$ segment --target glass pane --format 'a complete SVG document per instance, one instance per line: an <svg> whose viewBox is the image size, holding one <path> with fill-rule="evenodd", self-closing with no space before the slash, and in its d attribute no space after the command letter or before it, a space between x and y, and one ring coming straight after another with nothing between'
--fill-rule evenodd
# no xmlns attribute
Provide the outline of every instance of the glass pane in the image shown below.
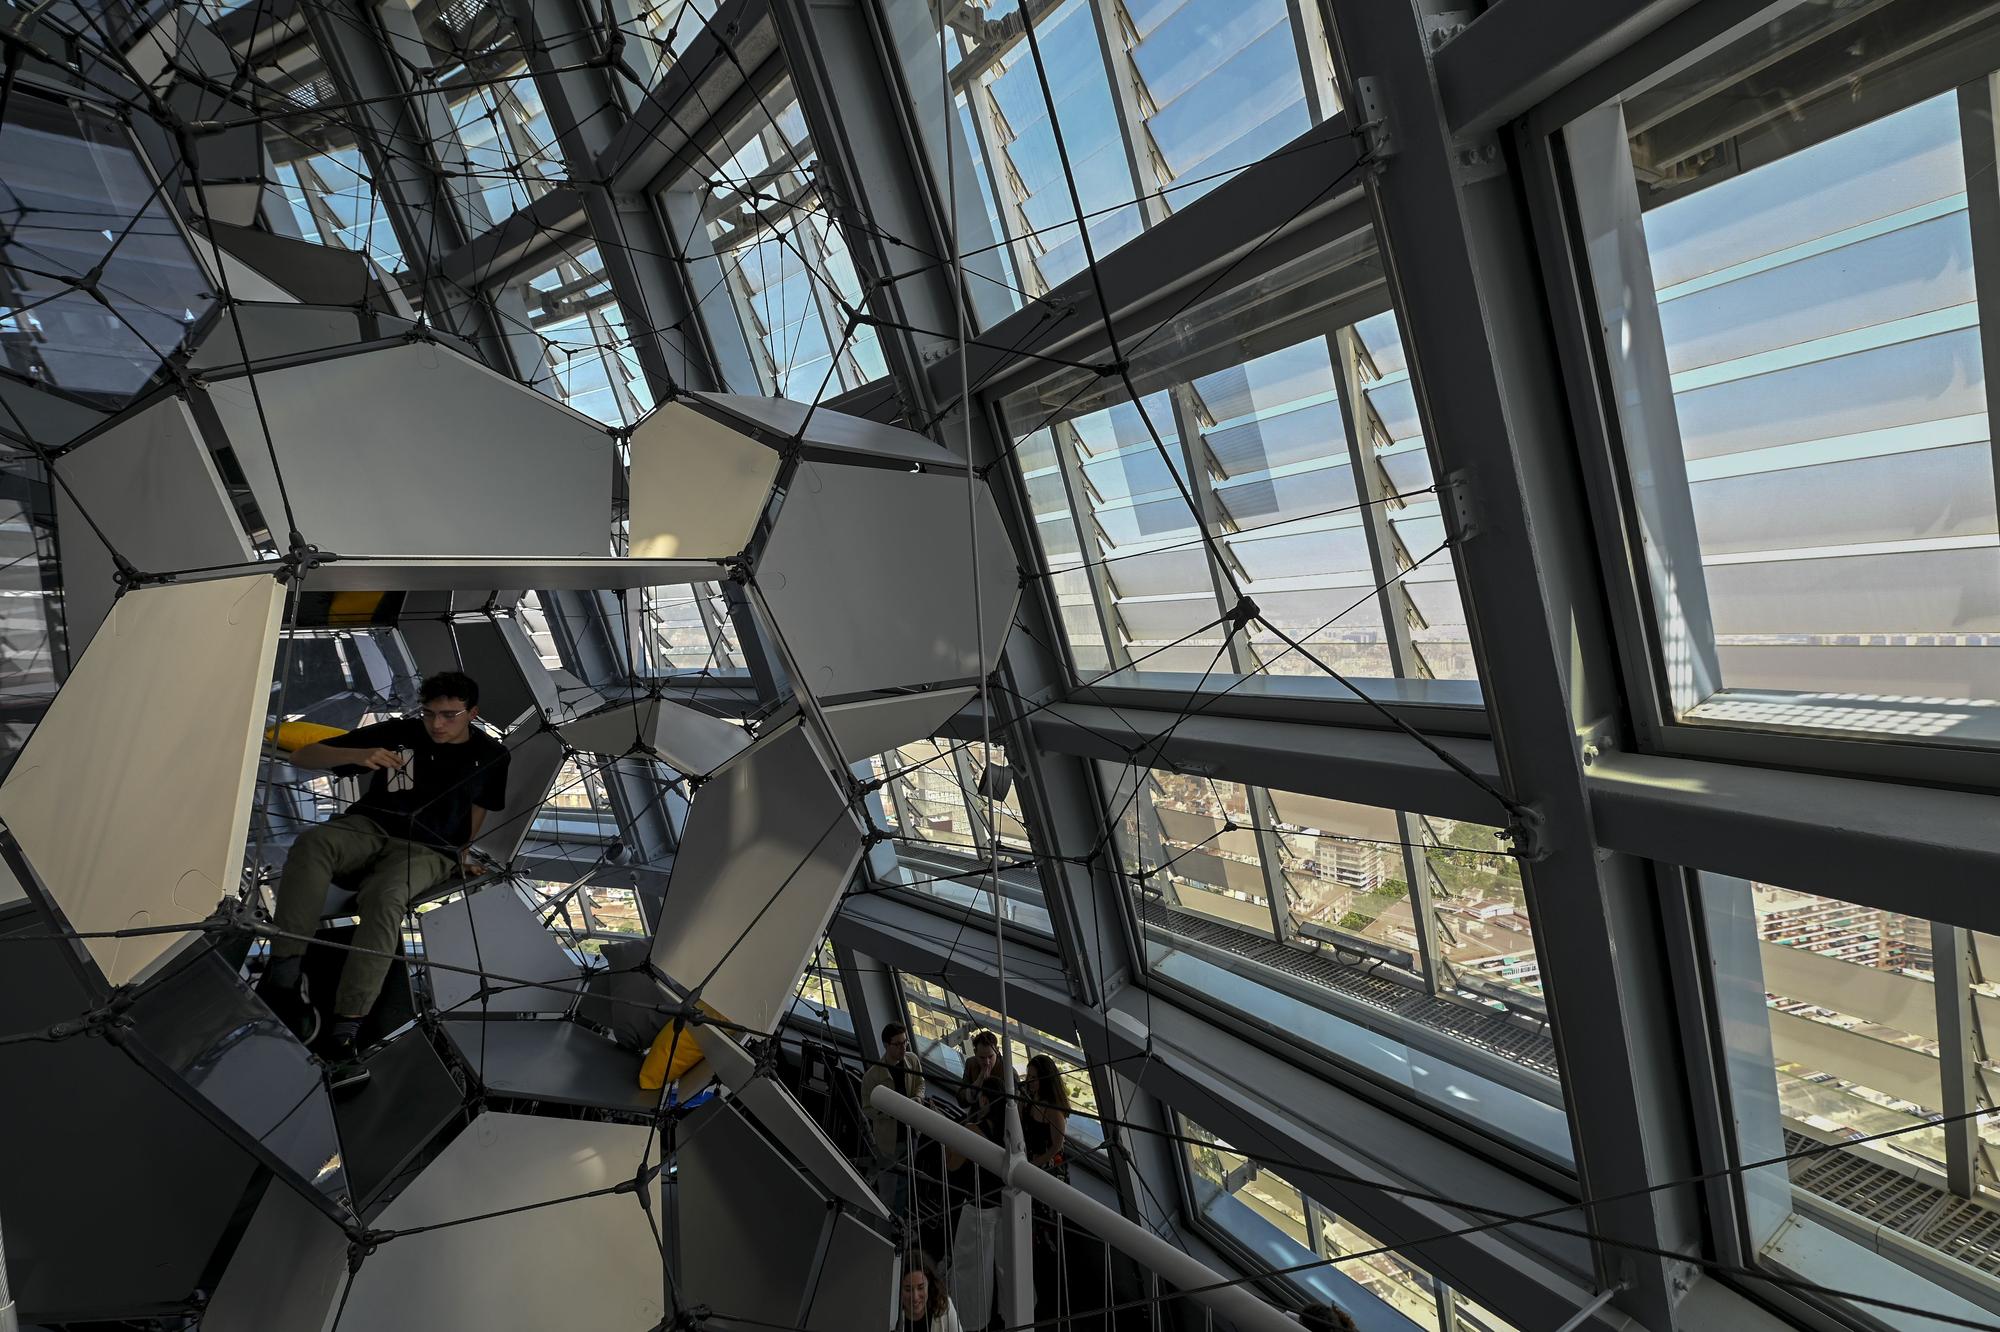
<svg viewBox="0 0 2000 1332"><path fill-rule="evenodd" d="M1175 1117L1195 1207L1202 1218L1263 1270L1283 1274L1277 1278L1307 1300L1344 1309L1365 1322L1361 1301L1371 1296L1392 1307L1421 1328L1439 1329L1438 1289L1431 1276L1394 1253L1380 1252L1382 1244L1309 1199L1277 1170L1234 1151L1228 1143L1182 1114Z"/></svg>
<svg viewBox="0 0 2000 1332"><path fill-rule="evenodd" d="M1867 95L1839 99L1806 92L1777 120L1762 97L1806 56L1845 67L1855 59L1849 18L1815 3L1675 80L1684 102L1655 89L1624 107L1639 219L1632 223L1628 194L1586 219L1601 306L1640 282L1653 290L1660 328L1657 348L1647 330L1650 311L1610 316L1611 354L1632 461L1678 712L1710 723L1983 742L2000 739L2000 550L1974 254L1972 190L1993 194L1993 179L1967 180L1960 91L1888 73L1905 48L1888 43L1871 57ZM1901 3L1896 38L1917 50L1933 11ZM1571 131L1595 144L1596 121ZM1985 101L1983 79L1966 94Z"/></svg>
<svg viewBox="0 0 2000 1332"><path fill-rule="evenodd" d="M1100 257L1301 134L1336 107L1324 35L1295 33L1285 0L1139 0L1095 6L1088 0L1067 0L1036 18L1036 38L1046 67L1049 95L1045 99L1025 35L1013 23L979 22L973 10L955 10L941 38L933 7L891 5L887 19L940 199L952 201L976 319L988 326L1082 271L1087 257L1047 109L1052 100L1091 244ZM1302 60L1317 70L1308 83Z"/></svg>
<svg viewBox="0 0 2000 1332"><path fill-rule="evenodd" d="M973 1038L983 1032L1001 1036L1004 1027L1016 1077L1025 1076L1030 1058L1045 1054L1056 1063L1069 1099L1070 1113L1067 1130L1069 1139L1088 1152L1104 1142L1095 1087L1079 1044L1013 1019L1004 1019L997 1011L966 999L936 982L898 972L906 1013L912 1036L912 1047L926 1064L955 1085L963 1077L967 1059L973 1054Z"/></svg>
<svg viewBox="0 0 2000 1332"><path fill-rule="evenodd" d="M355 141L346 111L336 108L342 99L314 43L304 38L301 47L286 46L282 64L258 69L258 78L275 93L280 106L297 107L297 114L274 118L264 124L264 146L275 168L273 182L291 230L307 241L366 254L386 276L405 268L401 245L374 187L372 173ZM274 229L286 230L281 221L273 220ZM267 194L267 218L274 205Z"/></svg>
<svg viewBox="0 0 2000 1332"><path fill-rule="evenodd" d="M721 280L699 294L703 314L713 329L739 332L752 351L758 384L729 384L730 391L775 395L810 403L881 377L888 371L873 327L849 326L864 297L845 241L817 190L817 155L795 97L786 85L759 97L759 106L734 125L715 148L701 155L695 180L674 187L700 197L698 225L722 271Z"/></svg>
<svg viewBox="0 0 2000 1332"><path fill-rule="evenodd" d="M517 289L527 308L529 327L541 341L553 377L540 381L537 386L575 409L608 424L632 425L653 406L653 394L640 368L623 310L612 291L600 252L592 245L569 246L558 263L524 280Z"/></svg>
<svg viewBox="0 0 2000 1332"><path fill-rule="evenodd" d="M990 917L995 905L993 865L999 862L998 897L1010 921L1045 935L1052 932L1029 832L1023 819L1005 748L972 742L925 740L906 745L869 761L867 777L876 785L867 797L870 816L891 838L871 852L870 867L878 882ZM1006 795L991 800L978 789L982 775L990 771L1010 782Z"/></svg>
<svg viewBox="0 0 2000 1332"><path fill-rule="evenodd" d="M1737 1174L1745 1249L1755 1259L1836 1289L1879 1294L1893 1280L1923 1304L1911 1271L1956 1293L1981 1290L1981 1283L1954 1278L1949 1265L1983 1272L1995 1257L1984 1231L1965 1220L1990 1215L1996 1180L1990 1115L1965 1124L1955 1117L1992 1108L1996 1081L1986 1028L1996 1012L1989 976L2000 955L1994 940L1923 919L1780 885L1703 874L1696 876L1708 957L1715 1026L1726 1044L1718 1059L1729 1081L1737 1162L1784 1161ZM1799 1243L1771 1242L1783 1230Z"/></svg>
<svg viewBox="0 0 2000 1332"><path fill-rule="evenodd" d="M1262 676L1268 687L1318 696L1352 696L1331 678L1475 679L1476 667L1393 314L1302 338L1298 329L1260 327L1272 317L1254 289L1219 300L1175 347L1135 356L1136 401L1114 381L1061 373L1012 395L1003 406L1041 543L1044 576L1052 582L1080 681L1227 692L1247 676ZM1343 277L1321 257L1302 262L1300 281L1339 286ZM1257 605L1258 617L1232 634L1224 611L1237 605L1239 592Z"/></svg>
<svg viewBox="0 0 2000 1332"><path fill-rule="evenodd" d="M1116 850L1143 923L1149 973L1249 1020L1281 1055L1305 1054L1361 1069L1476 1126L1559 1162L1572 1152L1552 1042L1548 1035L1532 924L1516 860L1499 848L1494 828L1173 772L1100 765ZM1497 1080L1477 1071L1488 1056L1508 1060L1519 1073ZM1273 922L1272 883L1281 897L1279 921Z"/></svg>

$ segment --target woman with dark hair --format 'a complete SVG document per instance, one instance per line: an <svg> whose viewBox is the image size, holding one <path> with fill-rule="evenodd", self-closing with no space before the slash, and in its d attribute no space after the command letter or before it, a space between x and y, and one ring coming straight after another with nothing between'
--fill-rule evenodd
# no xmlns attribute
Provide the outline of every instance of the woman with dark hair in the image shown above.
<svg viewBox="0 0 2000 1332"><path fill-rule="evenodd" d="M928 1255L917 1249L903 1255L897 1316L890 1332L963 1332L960 1320L944 1282Z"/></svg>
<svg viewBox="0 0 2000 1332"><path fill-rule="evenodd" d="M1030 1059L1022 1085L1021 1120L1024 1153L1030 1161L1067 1182L1069 1177L1064 1151L1070 1106L1067 1090L1060 1071L1052 1057L1038 1053Z"/></svg>

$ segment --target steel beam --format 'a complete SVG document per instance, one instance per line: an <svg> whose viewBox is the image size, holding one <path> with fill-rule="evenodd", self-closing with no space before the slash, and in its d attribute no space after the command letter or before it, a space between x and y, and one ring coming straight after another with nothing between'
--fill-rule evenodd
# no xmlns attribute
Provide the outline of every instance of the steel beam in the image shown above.
<svg viewBox="0 0 2000 1332"><path fill-rule="evenodd" d="M1502 0L1481 14L1445 21L1430 30L1437 47L1437 80L1446 121L1452 133L1467 134L1491 130L1516 118L1587 71L1637 43L1694 4L1696 0Z"/></svg>

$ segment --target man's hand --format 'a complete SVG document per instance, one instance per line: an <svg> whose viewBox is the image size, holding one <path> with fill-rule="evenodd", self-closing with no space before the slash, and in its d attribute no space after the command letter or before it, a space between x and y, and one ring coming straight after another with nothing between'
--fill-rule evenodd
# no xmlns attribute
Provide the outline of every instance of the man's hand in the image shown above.
<svg viewBox="0 0 2000 1332"><path fill-rule="evenodd" d="M469 879L478 877L483 871L483 866L469 846L459 850L459 865L462 876Z"/></svg>
<svg viewBox="0 0 2000 1332"><path fill-rule="evenodd" d="M373 770L394 770L404 766L404 760L397 751L380 747L371 749L344 751L343 756L346 762Z"/></svg>

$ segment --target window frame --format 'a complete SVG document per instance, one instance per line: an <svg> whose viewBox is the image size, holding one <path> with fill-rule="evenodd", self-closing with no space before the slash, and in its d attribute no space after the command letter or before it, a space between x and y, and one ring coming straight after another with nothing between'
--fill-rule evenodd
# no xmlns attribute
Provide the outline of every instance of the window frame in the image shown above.
<svg viewBox="0 0 2000 1332"><path fill-rule="evenodd" d="M1616 408L1610 352L1599 335L1592 271L1584 246L1579 194L1631 186L1580 167L1570 149L1572 128L1591 108L1561 105L1542 108L1529 118L1531 151L1522 153L1529 218L1551 269L1550 293L1561 372L1570 385L1570 415L1577 437L1623 684L1632 702L1630 722L1641 750L1668 756L2000 791L2000 744L1904 739L1804 729L1770 729L1684 716L1675 707L1665 674L1664 634L1656 594L1646 571L1631 453ZM1947 90L1897 88L1878 111L1828 127L1828 137L1877 121ZM1982 305L1979 328L1989 361L2000 346L2000 310ZM1974 233L1975 262L2000 267L1993 237ZM1624 91L1599 87L1615 103ZM1794 146L1796 152L1825 140L1809 139ZM1782 690L1746 690L1759 695L1783 694ZM1678 423L1671 444L1681 447ZM1989 400L1989 418L2000 417ZM1710 699L1732 692L1725 686Z"/></svg>

